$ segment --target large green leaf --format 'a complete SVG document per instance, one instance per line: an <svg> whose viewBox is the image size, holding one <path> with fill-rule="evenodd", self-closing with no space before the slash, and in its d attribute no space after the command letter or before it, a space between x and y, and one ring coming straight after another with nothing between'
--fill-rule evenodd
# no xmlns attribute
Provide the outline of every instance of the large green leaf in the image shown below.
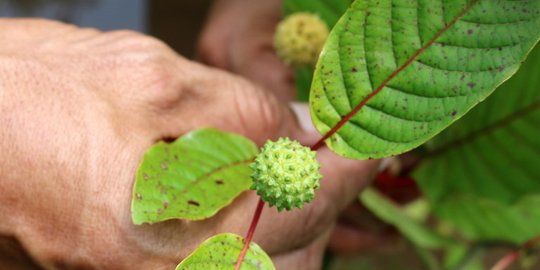
<svg viewBox="0 0 540 270"><path fill-rule="evenodd" d="M316 67L310 97L312 119L320 133L332 136L325 141L331 149L343 156L358 159L375 158L398 154L417 147L452 123L485 98L499 85L516 71L532 46L536 43L540 34L540 1L466 0L439 1L431 0L356 0L338 22L331 33Z"/></svg>
<svg viewBox="0 0 540 270"><path fill-rule="evenodd" d="M251 169L247 166L251 163L258 151L256 145L249 140L241 136L212 129L201 129L187 134L170 144L160 142L149 149L145 155L142 163L139 168L133 194L132 207L132 219L135 224L160 222L168 219L181 218L196 220L211 217L243 191L249 189L251 182Z"/></svg>
<svg viewBox="0 0 540 270"><path fill-rule="evenodd" d="M244 244L244 239L240 236L234 234L227 233L214 236L204 242L188 257L177 266L176 270L223 270L234 269L237 260ZM247 251L243 262L240 269L245 270L253 269L260 270L271 270L275 269L269 256L255 243L251 242Z"/></svg>
<svg viewBox="0 0 540 270"><path fill-rule="evenodd" d="M415 175L423 191L430 200L434 210L437 214L472 238L482 240L504 240L522 242L540 233L540 75L540 47L536 47L515 76L502 85L496 92L462 119L429 142L426 146L428 153Z"/></svg>

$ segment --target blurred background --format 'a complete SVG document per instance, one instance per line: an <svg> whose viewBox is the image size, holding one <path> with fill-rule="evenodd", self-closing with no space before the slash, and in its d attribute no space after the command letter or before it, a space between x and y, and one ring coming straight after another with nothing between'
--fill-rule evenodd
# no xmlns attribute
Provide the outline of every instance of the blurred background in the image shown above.
<svg viewBox="0 0 540 270"><path fill-rule="evenodd" d="M127 29L138 31L154 36L164 41L181 54L193 59L196 40L205 20L211 0L184 1L164 0L116 0L112 1L108 0L0 0L0 17L43 17L67 22L86 27L92 27L104 30Z"/></svg>
<svg viewBox="0 0 540 270"><path fill-rule="evenodd" d="M40 17L59 20L81 26L97 28L105 31L109 30L128 29L145 33L162 40L184 57L195 58L195 47L198 36L203 26L212 0L181 1L167 0L19 0L0 0L0 17ZM353 220L345 220L353 227L367 230L380 235L389 235L387 242L374 248L353 254L344 254L340 252L327 252L324 269L340 270L383 269L440 269L430 264L434 259L428 256L424 251L417 249L407 240L399 235L395 228L382 222L376 217L364 211L367 216L357 217ZM500 248L492 251L484 260L489 266L511 249ZM455 269L483 269L477 266L471 267L459 266ZM0 254L1 257L20 256L16 254Z"/></svg>

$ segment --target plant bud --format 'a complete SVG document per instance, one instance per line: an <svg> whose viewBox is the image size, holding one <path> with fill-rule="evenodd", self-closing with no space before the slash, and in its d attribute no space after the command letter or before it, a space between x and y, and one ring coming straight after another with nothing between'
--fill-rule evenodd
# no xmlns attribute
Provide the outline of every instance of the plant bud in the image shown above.
<svg viewBox="0 0 540 270"><path fill-rule="evenodd" d="M280 212L283 209L291 210L294 207L302 208L305 203L309 203L314 199L315 191L320 187L319 181L322 177L319 171L320 165L316 159L316 152L307 147L303 146L296 141L292 141L287 138L280 138L275 142L269 141L262 147L261 151L252 164L250 165L253 170L252 178L253 182L251 189L256 190L258 195L271 206L276 206Z"/></svg>
<svg viewBox="0 0 540 270"><path fill-rule="evenodd" d="M285 62L293 67L298 67L310 65L314 66L328 36L329 32L328 28L325 22L320 19L317 15L305 12L300 12L290 15L278 24L274 38L274 46L279 57Z"/></svg>

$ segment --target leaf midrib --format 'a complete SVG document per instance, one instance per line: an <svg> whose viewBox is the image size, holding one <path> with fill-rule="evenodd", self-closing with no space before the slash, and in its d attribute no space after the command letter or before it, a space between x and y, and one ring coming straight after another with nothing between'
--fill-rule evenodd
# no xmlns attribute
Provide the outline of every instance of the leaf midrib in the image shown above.
<svg viewBox="0 0 540 270"><path fill-rule="evenodd" d="M477 0L468 6L450 22L433 37L430 41L423 46L402 65L391 74L383 81L379 87L378 87L365 98L351 111L346 115L327 133L318 141L310 148L313 150L315 150L319 148L323 145L325 141L333 135L346 123L357 113L387 85L390 81L413 62L423 52L433 45L436 40L449 29L458 21L473 7L481 1Z"/></svg>

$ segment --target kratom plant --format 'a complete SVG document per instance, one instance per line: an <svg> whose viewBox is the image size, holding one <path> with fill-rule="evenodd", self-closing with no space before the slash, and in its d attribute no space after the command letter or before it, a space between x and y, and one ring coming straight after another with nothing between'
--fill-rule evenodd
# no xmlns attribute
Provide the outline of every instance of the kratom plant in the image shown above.
<svg viewBox="0 0 540 270"><path fill-rule="evenodd" d="M254 143L242 136L213 129L196 130L170 143L160 142L147 151L138 172L133 194L132 215L134 224L153 223L171 219L199 220L211 217L251 187L261 196L246 238L226 233L209 238L191 255L178 265L180 269L274 269L271 260L251 239L265 203L287 210L309 203L316 194L320 175L315 152L325 145L341 156L356 159L382 158L402 154L421 146L421 163L412 173L426 197L418 203L404 207L393 205L375 189L370 188L360 195L360 200L380 218L397 227L416 246L424 249L445 251L444 268L462 268L468 247L452 237L457 233L480 245L485 241L503 241L517 245L540 234L540 143L537 137L540 118L540 80L535 69L540 63L540 53L536 49L517 76L505 83L519 68L540 37L540 1L478 0L433 1L409 0L338 0L284 0L285 15L301 12L299 16L286 18L276 34L276 48L285 61L295 67L300 100L308 95L312 119L322 138L308 148L286 138L267 143L260 152ZM426 227L423 222L428 212L422 205L428 204L446 228L446 233ZM318 56L318 44L326 35L324 23L331 30L314 67L310 56ZM496 93L468 114L469 110L492 94L498 88Z"/></svg>

